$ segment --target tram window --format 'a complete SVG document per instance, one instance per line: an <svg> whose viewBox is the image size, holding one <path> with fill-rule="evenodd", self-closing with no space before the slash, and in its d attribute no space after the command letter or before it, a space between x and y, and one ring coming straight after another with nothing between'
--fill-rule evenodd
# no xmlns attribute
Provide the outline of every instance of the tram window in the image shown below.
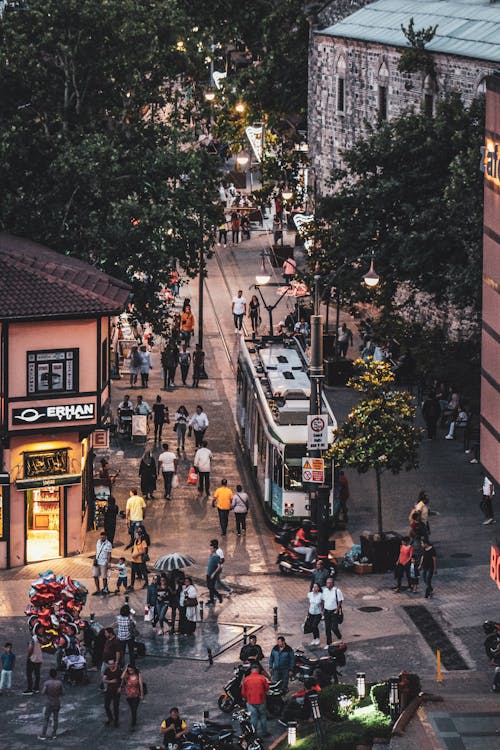
<svg viewBox="0 0 500 750"><path fill-rule="evenodd" d="M306 454L305 446L287 446L285 454L284 475L284 489L289 490L299 490L303 488L302 479L302 456Z"/></svg>
<svg viewBox="0 0 500 750"><path fill-rule="evenodd" d="M282 483L282 471L283 465L281 455L274 448L273 453L273 482L281 487Z"/></svg>

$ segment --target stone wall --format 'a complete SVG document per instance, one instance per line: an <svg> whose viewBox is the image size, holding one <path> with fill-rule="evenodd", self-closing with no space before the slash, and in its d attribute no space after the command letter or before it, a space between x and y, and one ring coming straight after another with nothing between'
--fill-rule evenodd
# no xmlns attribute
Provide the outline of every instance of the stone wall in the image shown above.
<svg viewBox="0 0 500 750"><path fill-rule="evenodd" d="M427 106L435 106L436 101L452 91L459 91L468 106L479 93L484 92L484 79L499 66L492 62L441 54L434 54L436 77L435 82L420 73L409 74L397 71L401 49L367 42L330 37L315 33L311 44L309 77L308 128L309 150L318 195L331 191L327 184L333 166L342 166L342 152L367 135L369 125L376 125L379 115L379 99L381 86L387 91L387 119L394 119L407 112L420 112L424 110L425 96ZM344 80L345 97L343 113L338 111L336 98L339 74Z"/></svg>

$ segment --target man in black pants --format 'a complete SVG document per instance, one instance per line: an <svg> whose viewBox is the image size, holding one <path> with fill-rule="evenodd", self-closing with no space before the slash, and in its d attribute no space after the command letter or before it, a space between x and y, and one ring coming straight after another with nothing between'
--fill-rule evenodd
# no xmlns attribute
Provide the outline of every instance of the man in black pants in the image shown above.
<svg viewBox="0 0 500 750"><path fill-rule="evenodd" d="M112 722L116 728L119 724L119 708L120 700L121 672L119 665L113 658L107 662L108 666L103 675L103 681L106 687L104 702L104 706L107 717L106 725L111 725ZM111 712L111 705L113 710Z"/></svg>
<svg viewBox="0 0 500 750"><path fill-rule="evenodd" d="M340 589L334 586L334 582L333 578L328 578L322 593L322 597L324 608L324 612L325 630L327 642L325 649L332 643L332 629L338 639L342 638L339 628L339 618L342 612L342 604L344 597Z"/></svg>
<svg viewBox="0 0 500 750"><path fill-rule="evenodd" d="M433 591L432 582L433 575L437 573L437 559L436 552L434 548L427 539L423 539L423 549L421 561L419 566L423 573L423 579L426 584L425 598L429 598L432 594Z"/></svg>

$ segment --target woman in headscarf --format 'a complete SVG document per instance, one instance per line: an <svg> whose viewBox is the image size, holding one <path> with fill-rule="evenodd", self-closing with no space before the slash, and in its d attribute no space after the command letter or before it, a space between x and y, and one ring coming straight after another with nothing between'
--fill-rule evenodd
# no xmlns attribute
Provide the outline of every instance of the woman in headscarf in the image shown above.
<svg viewBox="0 0 500 750"><path fill-rule="evenodd" d="M153 457L150 450L146 450L140 464L139 470L139 474L141 481L141 493L145 499L154 498L153 493L156 489L156 463Z"/></svg>

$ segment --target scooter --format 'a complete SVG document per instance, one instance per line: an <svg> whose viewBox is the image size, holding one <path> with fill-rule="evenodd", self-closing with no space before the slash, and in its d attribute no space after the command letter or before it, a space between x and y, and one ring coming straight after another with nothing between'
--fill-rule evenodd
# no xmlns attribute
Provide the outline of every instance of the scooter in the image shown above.
<svg viewBox="0 0 500 750"><path fill-rule="evenodd" d="M219 697L217 702L219 709L225 713L230 713L234 709L245 704L241 691L243 679L250 673L250 663L243 663L234 667L234 675L224 687L224 691ZM280 716L284 703L282 695L282 683L280 680L275 682L271 682L269 688L266 698L266 704L269 714L274 717Z"/></svg>
<svg viewBox="0 0 500 750"><path fill-rule="evenodd" d="M488 659L492 660L494 656L494 653L499 646L500 648L500 623L498 622L488 620L483 623L483 629L487 636L484 642L485 651Z"/></svg>
<svg viewBox="0 0 500 750"><path fill-rule="evenodd" d="M296 574L310 577L315 567L316 561L316 557L309 562L305 562L305 556L297 551L292 544L292 540L295 536L298 527L284 527L276 532L274 540L281 547L276 562L278 565L280 573L286 575L292 575ZM332 552L335 548L335 542L331 542L327 561L325 561L325 566L330 577L335 578L337 574L337 569L336 560ZM310 534L310 539L312 547L315 544L318 531L311 527Z"/></svg>
<svg viewBox="0 0 500 750"><path fill-rule="evenodd" d="M306 656L303 650L299 649L295 650L295 661L294 678L304 682L312 679L322 687L329 685L333 681L338 684L338 679L341 674L338 668L346 665L346 658L345 654L347 647L345 643L340 642L329 645L327 656L317 657L312 657Z"/></svg>

